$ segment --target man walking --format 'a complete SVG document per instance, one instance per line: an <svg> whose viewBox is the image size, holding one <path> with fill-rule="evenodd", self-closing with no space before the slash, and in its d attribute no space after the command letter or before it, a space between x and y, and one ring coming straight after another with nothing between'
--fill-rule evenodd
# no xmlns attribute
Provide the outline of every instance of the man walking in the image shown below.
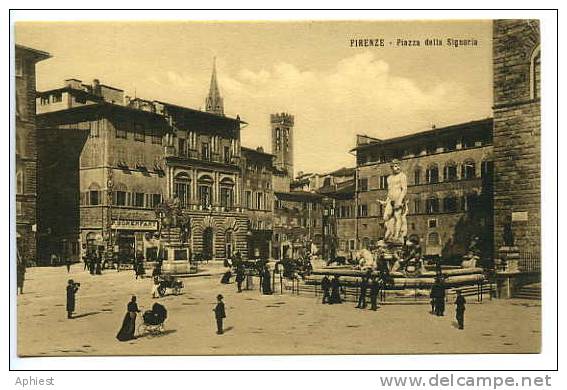
<svg viewBox="0 0 567 390"><path fill-rule="evenodd" d="M328 277L329 276L325 274L322 280L321 281L321 286L323 293L322 305L323 304L327 303L327 304L331 303L330 300L331 299L330 295L330 291L331 283Z"/></svg>
<svg viewBox="0 0 567 390"><path fill-rule="evenodd" d="M65 261L67 270L68 274L70 272L71 264L71 260L68 256L66 259L66 263Z"/></svg>
<svg viewBox="0 0 567 390"><path fill-rule="evenodd" d="M445 291L445 287L443 279L440 279L438 283L438 292L437 305L436 312L437 316L444 316L445 304L445 299L446 295Z"/></svg>
<svg viewBox="0 0 567 390"><path fill-rule="evenodd" d="M226 318L225 310L225 306L222 300L223 300L223 297L220 293L217 297L217 304L213 310L215 312L215 316L217 325L217 334L219 335L223 334L223 319Z"/></svg>
<svg viewBox="0 0 567 390"><path fill-rule="evenodd" d="M366 307L366 296L368 288L370 275L371 275L371 271L369 270L366 274L366 275L362 277L362 280L360 286L360 292L357 305L356 308L365 309Z"/></svg>
<svg viewBox="0 0 567 390"><path fill-rule="evenodd" d="M458 324L458 329L462 330L463 328L464 330L464 316L466 300L465 300L464 296L462 296L461 290L457 290L457 296L455 301L456 307L456 317Z"/></svg>
<svg viewBox="0 0 567 390"><path fill-rule="evenodd" d="M243 263L238 263L236 270L236 279L238 291L238 293L241 293L242 291L242 282L244 281L245 277L244 266L241 264Z"/></svg>
<svg viewBox="0 0 567 390"><path fill-rule="evenodd" d="M376 311L378 307L377 301L381 285L381 281L377 279L377 277L376 276L372 276L370 287L370 288L371 310Z"/></svg>
<svg viewBox="0 0 567 390"><path fill-rule="evenodd" d="M341 304L342 300L340 295L341 289L341 287L338 275L334 275L334 276L331 282L331 298L330 303L333 304Z"/></svg>
<svg viewBox="0 0 567 390"><path fill-rule="evenodd" d="M72 318L72 315L75 310L75 295L79 288L80 284L76 283L71 279L69 279L68 284L66 288L66 292L67 298L66 302L67 318L70 319Z"/></svg>

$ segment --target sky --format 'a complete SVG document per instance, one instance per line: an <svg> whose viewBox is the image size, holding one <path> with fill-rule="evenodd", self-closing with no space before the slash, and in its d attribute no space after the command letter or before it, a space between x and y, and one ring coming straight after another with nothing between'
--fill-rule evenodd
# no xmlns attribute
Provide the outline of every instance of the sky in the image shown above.
<svg viewBox="0 0 567 390"><path fill-rule="evenodd" d="M384 139L444 126L492 116L492 25L490 21L461 21L226 22L18 22L15 27L15 43L50 52L53 57L37 64L37 90L45 90L60 87L66 78L77 78L88 84L97 77L104 84L124 89L127 95L203 109L208 91L213 60L216 56L218 80L226 115L239 116L249 124L242 131L242 145L250 147L263 146L266 151L271 151L269 114L287 111L295 116L294 143L295 172L327 172L346 166L354 166L354 157L348 151L355 146L357 133ZM351 39L384 39L385 47L351 47ZM475 39L478 45L455 48L446 45L446 38ZM397 46L397 39L420 41L421 46ZM424 46L427 38L440 38L444 46Z"/></svg>

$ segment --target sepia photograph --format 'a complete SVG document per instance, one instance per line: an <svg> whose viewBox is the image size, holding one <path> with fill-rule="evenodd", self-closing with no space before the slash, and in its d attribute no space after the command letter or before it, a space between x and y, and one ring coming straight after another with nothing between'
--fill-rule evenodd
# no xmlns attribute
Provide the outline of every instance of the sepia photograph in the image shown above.
<svg viewBox="0 0 567 390"><path fill-rule="evenodd" d="M541 157L541 58L540 19L316 20L160 20L44 21L16 21L13 31L13 136L12 195L14 206L11 262L16 280L9 296L15 307L16 351L18 358L100 356L414 355L451 354L538 354L542 352ZM553 263L545 272L556 273Z"/></svg>

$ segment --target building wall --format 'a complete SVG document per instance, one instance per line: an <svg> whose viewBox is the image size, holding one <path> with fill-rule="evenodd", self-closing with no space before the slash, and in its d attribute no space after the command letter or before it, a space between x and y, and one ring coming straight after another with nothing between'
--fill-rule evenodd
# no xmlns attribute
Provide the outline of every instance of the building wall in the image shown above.
<svg viewBox="0 0 567 390"><path fill-rule="evenodd" d="M386 145L376 144L375 151L364 149L365 154L379 156L391 156L402 151L415 151L419 153L406 153L406 157L400 159L401 171L407 176L408 224L408 237L418 237L426 255L442 255L446 258L457 257L464 253L473 236L482 236L485 242L493 242L490 234L484 238L484 233L492 228L492 204L488 200L491 189L486 185L493 179L490 170L493 151L493 146L489 143L490 123L481 122L478 128L467 128L467 144L461 141L462 133L457 130L449 132L443 130L443 136L435 140L435 150L420 150L423 146L419 133L411 138L406 138L401 142L391 142ZM383 208L377 201L387 199L386 179L391 173L390 163L381 158L379 162L358 164L357 172L357 192L354 200L345 199L336 201L337 229L340 251L370 247L384 237ZM438 182L427 182L427 169L436 165L438 172ZM452 166L455 170L455 177L445 179L445 166ZM463 166L474 163L474 175L463 173ZM433 197L438 203L437 210L428 208ZM415 172L420 172L417 182ZM350 208L346 214L344 207Z"/></svg>
<svg viewBox="0 0 567 390"><path fill-rule="evenodd" d="M493 25L494 114L494 159L495 169L494 192L494 240L496 249L503 245L510 244L510 235L521 251L527 251L539 254L540 250L541 220L540 209L540 168L541 164L540 149L541 128L539 86L539 72L536 63L540 39L538 20L494 20Z"/></svg>
<svg viewBox="0 0 567 390"><path fill-rule="evenodd" d="M18 252L23 260L27 262L37 262L37 256L37 142L35 116L36 62L47 58L47 54L38 58L26 48L16 46L15 54L16 68L15 82L16 106L16 230L19 237L17 240Z"/></svg>
<svg viewBox="0 0 567 390"><path fill-rule="evenodd" d="M296 257L301 255L300 245L309 250L311 249L307 247L310 243L316 244L318 250L322 250L323 234L323 206L320 198L303 199L303 198L290 199L287 197L282 198L275 194L275 200L273 222L273 255L277 260L283 256L282 248L287 245L295 250L288 252L288 257Z"/></svg>

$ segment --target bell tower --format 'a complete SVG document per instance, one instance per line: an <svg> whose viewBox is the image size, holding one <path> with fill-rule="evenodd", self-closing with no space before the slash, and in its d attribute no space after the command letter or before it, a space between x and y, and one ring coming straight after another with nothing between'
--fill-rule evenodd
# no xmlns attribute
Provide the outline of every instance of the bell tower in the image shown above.
<svg viewBox="0 0 567 390"><path fill-rule="evenodd" d="M271 114L270 118L272 138L272 154L275 155L275 160L274 164L276 168L286 171L289 178L293 179L294 175L293 166L293 136L294 116L287 113L281 113L279 114Z"/></svg>

